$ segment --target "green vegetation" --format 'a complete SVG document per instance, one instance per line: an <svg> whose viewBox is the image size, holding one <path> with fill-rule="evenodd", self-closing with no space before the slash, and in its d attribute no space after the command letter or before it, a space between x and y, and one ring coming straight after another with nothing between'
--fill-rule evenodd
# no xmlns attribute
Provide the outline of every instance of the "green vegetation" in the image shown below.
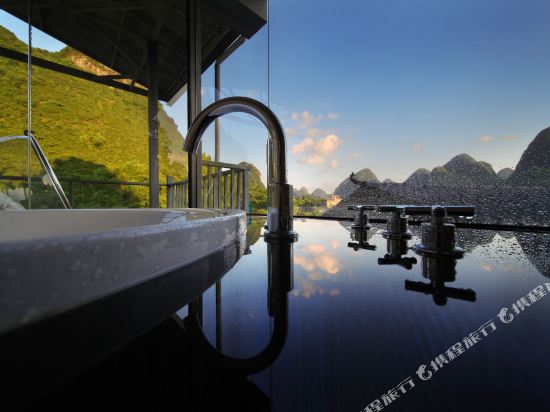
<svg viewBox="0 0 550 412"><path fill-rule="evenodd" d="M33 66L33 131L60 179L122 180L148 182L148 152L147 99L141 96ZM21 135L27 127L27 65L0 57L0 98L2 102L0 114L0 136L11 135ZM160 182L164 182L166 176L171 175L178 181L187 177L185 156L181 150L183 139L171 118L160 108L159 153ZM128 187L124 189L114 186L84 185L82 201L77 203L77 207L143 207L148 205L148 187ZM35 56L61 64L100 74L112 73L109 69L70 48L66 48L58 52L53 53L38 49L32 50ZM0 172L4 175L26 175L26 151L21 158L20 150L11 150L3 144L0 148ZM0 26L0 42L2 46L25 53L26 45L4 28ZM33 176L42 176L37 161L33 159ZM26 148L26 144L23 140L19 145Z"/></svg>
<svg viewBox="0 0 550 412"><path fill-rule="evenodd" d="M255 165L246 162L242 162L238 164L248 168L250 172L249 183L249 198L251 210L255 213L262 214L266 214L268 205L267 198L267 191L266 187L261 180L261 174Z"/></svg>
<svg viewBox="0 0 550 412"><path fill-rule="evenodd" d="M321 198L315 197L310 195L306 196L298 196L294 198L293 205L293 214L296 215L319 216L323 213L326 206L326 200Z"/></svg>
<svg viewBox="0 0 550 412"><path fill-rule="evenodd" d="M247 240L247 244L249 247L253 245L257 242L261 235L261 231L264 225L265 221L264 219L256 217L249 217L247 227L247 232L246 236Z"/></svg>

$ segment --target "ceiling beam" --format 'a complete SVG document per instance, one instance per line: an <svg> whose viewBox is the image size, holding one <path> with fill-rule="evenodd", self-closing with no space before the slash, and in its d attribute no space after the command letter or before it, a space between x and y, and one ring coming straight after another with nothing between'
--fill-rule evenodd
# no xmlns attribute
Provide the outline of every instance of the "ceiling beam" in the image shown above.
<svg viewBox="0 0 550 412"><path fill-rule="evenodd" d="M128 79L132 78L132 75L128 74L114 74L110 75L102 75L99 77L106 79Z"/></svg>
<svg viewBox="0 0 550 412"><path fill-rule="evenodd" d="M164 26L169 13L168 13L173 2L173 0L170 0L165 9L161 19L157 23L153 29L151 35L151 39L148 41L156 44L158 36L160 32ZM136 81L148 60L148 55L147 50L142 57L140 64L133 77L130 87L133 87Z"/></svg>
<svg viewBox="0 0 550 412"><path fill-rule="evenodd" d="M103 40L109 44L109 45L115 49L130 62L136 66L138 66L139 63L127 53L117 44L105 33L99 28L91 22L85 15L81 15L81 17L88 27L94 31L103 38Z"/></svg>
<svg viewBox="0 0 550 412"><path fill-rule="evenodd" d="M90 3L78 4L61 2L58 0L42 0L39 2L32 2L32 8L40 8L62 7L73 10L82 12L99 11L135 10L158 8L165 8L168 0L149 0L133 1L126 3L100 2L91 1ZM0 8L12 9L23 8L28 9L28 1L14 0L0 0Z"/></svg>
<svg viewBox="0 0 550 412"><path fill-rule="evenodd" d="M69 7L76 10L84 12L95 11L99 11L136 10L158 8L164 8L172 1L160 0L147 0L139 1L133 0L127 3L122 3L104 2L100 3L93 1L88 4L76 5L70 5Z"/></svg>
<svg viewBox="0 0 550 412"><path fill-rule="evenodd" d="M28 1L14 0L0 0L0 8L9 9L28 9ZM38 8L55 7L60 6L59 0L43 0L39 2L41 3L34 2L30 4L33 9Z"/></svg>
<svg viewBox="0 0 550 412"><path fill-rule="evenodd" d="M36 66L74 77L101 84L143 96L149 95L146 89L138 88L130 89L129 85L119 82L117 82L107 76L98 76L94 74L70 67L56 63L37 57L33 56L32 61L33 66ZM0 56L24 63L27 63L27 54L18 52L13 50L2 47L0 47Z"/></svg>
<svg viewBox="0 0 550 412"><path fill-rule="evenodd" d="M121 31L120 27L122 27L124 23L127 12L122 12L121 16L119 20L119 28L117 29L117 33L115 42L118 46L119 45L122 32ZM117 55L117 48L114 48L110 66L109 67L113 68Z"/></svg>
<svg viewBox="0 0 550 412"><path fill-rule="evenodd" d="M89 19L106 26L116 30L120 30L122 33L135 38L136 39L142 41L147 42L148 38L144 35L130 30L126 27L117 26L116 24L105 20L97 16L91 15L86 15ZM157 46L169 50L181 56L182 57L186 58L185 53L177 50L173 49L172 45L167 44L162 42L157 42Z"/></svg>

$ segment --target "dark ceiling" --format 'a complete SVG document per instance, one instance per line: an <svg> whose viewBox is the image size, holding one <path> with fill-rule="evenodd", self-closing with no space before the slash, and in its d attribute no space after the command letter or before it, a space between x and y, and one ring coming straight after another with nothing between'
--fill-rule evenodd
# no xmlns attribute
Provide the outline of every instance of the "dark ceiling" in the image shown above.
<svg viewBox="0 0 550 412"><path fill-rule="evenodd" d="M132 81L147 87L147 46L149 41L154 41L158 47L159 100L168 101L187 84L187 47L186 0L118 0L104 1L82 0L33 0L32 5L32 25L55 38L122 74ZM251 38L266 22L266 0L201 0L201 11L202 71L206 70L226 48L240 36ZM27 22L28 0L0 0L0 8Z"/></svg>

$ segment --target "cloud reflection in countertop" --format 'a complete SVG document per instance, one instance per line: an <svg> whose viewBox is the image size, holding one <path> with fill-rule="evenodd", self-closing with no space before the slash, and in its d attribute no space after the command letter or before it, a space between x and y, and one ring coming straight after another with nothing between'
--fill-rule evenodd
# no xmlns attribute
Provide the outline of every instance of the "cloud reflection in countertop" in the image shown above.
<svg viewBox="0 0 550 412"><path fill-rule="evenodd" d="M341 290L333 285L342 269L342 265L335 251L339 246L339 242L327 234L319 233L316 237L316 242L302 245L297 244L295 248L294 260L295 268L295 286L292 294L297 297L301 296L307 299L315 295L323 296L324 295L335 297L341 295Z"/></svg>

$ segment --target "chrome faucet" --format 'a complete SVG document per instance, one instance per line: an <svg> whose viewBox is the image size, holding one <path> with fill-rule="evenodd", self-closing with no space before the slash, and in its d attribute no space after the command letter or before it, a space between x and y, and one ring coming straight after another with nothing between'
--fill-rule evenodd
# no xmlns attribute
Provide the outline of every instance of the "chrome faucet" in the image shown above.
<svg viewBox="0 0 550 412"><path fill-rule="evenodd" d="M286 146L283 128L275 114L266 106L260 102L250 98L242 97L229 97L217 101L204 109L193 122L189 129L183 149L189 153L196 154L204 133L210 124L223 115L236 112L247 113L255 117L265 125L269 132L270 147L268 170L268 195L269 203L267 221L267 229L265 233L265 238L297 239L297 235L293 230L293 193L292 186L286 183ZM192 181L194 170L189 168L189 180Z"/></svg>

